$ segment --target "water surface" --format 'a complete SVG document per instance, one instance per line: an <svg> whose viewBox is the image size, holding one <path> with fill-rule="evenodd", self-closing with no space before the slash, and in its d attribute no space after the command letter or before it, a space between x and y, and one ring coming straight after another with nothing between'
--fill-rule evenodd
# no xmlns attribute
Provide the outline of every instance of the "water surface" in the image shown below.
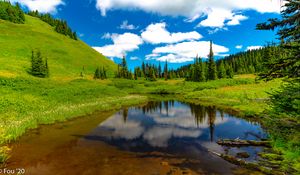
<svg viewBox="0 0 300 175"><path fill-rule="evenodd" d="M183 103L176 101L159 101L157 102L150 102L146 105L137 107L125 108L115 113L100 113L52 126L45 126L31 132L13 145L13 151L7 167L12 168L18 167L25 168L28 174L247 174L251 172L231 164L212 154L209 151L234 155L239 152L247 152L251 155L246 161L256 161L258 152L263 149L259 147L253 147L233 148L216 145L217 140L222 138L256 140L267 137L258 123L252 123L211 107Z"/></svg>

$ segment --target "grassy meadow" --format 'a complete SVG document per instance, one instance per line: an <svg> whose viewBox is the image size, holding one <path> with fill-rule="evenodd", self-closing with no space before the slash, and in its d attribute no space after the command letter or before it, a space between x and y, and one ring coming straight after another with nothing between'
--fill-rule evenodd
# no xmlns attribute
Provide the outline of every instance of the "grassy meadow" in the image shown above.
<svg viewBox="0 0 300 175"><path fill-rule="evenodd" d="M29 77L30 75L25 73L30 67L30 59L32 50L40 49L43 57L48 59L48 63L50 68L50 76L54 79L68 79L71 77L79 77L82 72L87 75L94 73L97 66L103 66L107 69L110 76L112 76L117 67L112 61L103 56L80 40L72 40L67 36L56 33L53 27L37 18L26 15L26 19L25 24L15 24L4 20L0 20L0 46L1 50L0 55L0 76L5 77Z"/></svg>
<svg viewBox="0 0 300 175"><path fill-rule="evenodd" d="M40 124L50 124L89 114L98 111L115 110L125 106L141 104L148 101L152 95L162 95L169 94L180 100L234 110L241 115L248 116L260 116L265 125L272 128L273 121L271 117L265 117L264 112L269 108L267 104L270 92L278 89L282 83L281 79L268 82L256 80L256 75L239 75L231 79L224 79L205 82L188 82L182 79L149 81L141 80L129 80L112 78L117 67L113 62L97 52L81 41L76 41L55 32L52 27L36 18L26 15L26 24L14 24L0 19L0 120L0 162L4 162L8 157L9 148L4 145L17 139L29 129L37 128ZM287 143L283 140L277 139L287 136L288 134L277 137L276 129L271 130L271 137L274 141L274 146L285 153L287 162L285 165L291 162L300 170L300 153L294 145L300 140L297 134ZM27 73L30 67L31 50L39 49L44 57L48 58L50 73L50 78L36 78ZM93 80L93 75L97 66L103 66L108 70L109 80ZM82 71L84 77L80 76Z"/></svg>

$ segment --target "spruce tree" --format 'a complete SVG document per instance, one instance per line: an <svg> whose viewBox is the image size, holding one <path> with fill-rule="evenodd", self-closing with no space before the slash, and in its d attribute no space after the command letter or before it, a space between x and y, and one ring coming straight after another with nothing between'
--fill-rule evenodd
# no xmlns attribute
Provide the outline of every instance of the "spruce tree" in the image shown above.
<svg viewBox="0 0 300 175"><path fill-rule="evenodd" d="M198 65L199 63L200 70L199 77L199 81L202 82L206 81L205 74L204 65L201 58L199 58Z"/></svg>
<svg viewBox="0 0 300 175"><path fill-rule="evenodd" d="M99 79L99 67L97 67L94 74L94 79Z"/></svg>
<svg viewBox="0 0 300 175"><path fill-rule="evenodd" d="M233 69L231 65L228 65L226 69L226 72L227 78L233 78L234 77L234 73Z"/></svg>
<svg viewBox="0 0 300 175"><path fill-rule="evenodd" d="M282 42L280 46L288 52L287 57L278 57L271 62L271 63L266 60L270 68L261 75L262 78L269 80L274 78L285 77L287 82L280 91L274 93L271 97L271 104L274 111L281 113L286 113L292 116L299 116L300 110L299 106L300 104L300 98L299 94L300 80L299 76L300 74L300 35L299 18L300 10L299 0L286 0L283 10L281 12L281 19L269 19L267 23L258 24L256 29L265 30L271 30L278 29L278 35Z"/></svg>
<svg viewBox="0 0 300 175"><path fill-rule="evenodd" d="M161 78L162 71L161 68L161 63L159 61L158 72L158 78Z"/></svg>
<svg viewBox="0 0 300 175"><path fill-rule="evenodd" d="M226 70L223 63L223 60L221 60L219 65L218 68L218 76L220 79L225 78L226 78Z"/></svg>
<svg viewBox="0 0 300 175"><path fill-rule="evenodd" d="M210 51L208 57L209 61L208 59L208 80L216 80L217 78L217 74L216 65L214 59L214 57L212 45L212 41L210 41Z"/></svg>
<svg viewBox="0 0 300 175"><path fill-rule="evenodd" d="M164 69L164 76L165 80L168 80L169 77L168 72L168 62L166 61Z"/></svg>
<svg viewBox="0 0 300 175"><path fill-rule="evenodd" d="M30 73L34 76L40 77L42 78L49 77L49 71L48 62L46 58L45 61L43 59L40 51L39 50L35 53L36 52L32 51L31 62L31 68Z"/></svg>

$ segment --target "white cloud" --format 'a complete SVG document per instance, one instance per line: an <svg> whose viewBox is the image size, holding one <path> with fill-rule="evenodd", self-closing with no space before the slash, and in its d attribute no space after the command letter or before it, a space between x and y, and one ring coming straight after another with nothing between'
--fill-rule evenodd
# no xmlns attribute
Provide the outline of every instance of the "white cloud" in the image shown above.
<svg viewBox="0 0 300 175"><path fill-rule="evenodd" d="M233 16L233 17L228 23L227 21L227 25L232 25L230 26L235 25L239 25L240 23L240 21L247 20L248 18L248 17L241 15L237 15Z"/></svg>
<svg viewBox="0 0 300 175"><path fill-rule="evenodd" d="M165 61L167 60L172 63L180 63L189 61L193 61L196 55L201 56L199 57L206 58L207 56L209 51L210 43L209 41L191 41L189 42L184 42L171 45L168 45L164 47L159 47L155 48L152 52L152 54L147 55L146 58L148 60L154 60ZM222 53L225 53L229 51L229 49L223 46L215 44L213 44L213 50L215 55L218 56L222 55Z"/></svg>
<svg viewBox="0 0 300 175"><path fill-rule="evenodd" d="M202 16L199 14L197 14L183 21L188 22L190 23L193 22Z"/></svg>
<svg viewBox="0 0 300 175"><path fill-rule="evenodd" d="M219 8L214 8L212 9L208 9L206 13L207 13L207 18L199 23L197 26L198 27L209 27L222 28L226 25L232 26L235 25L239 25L241 20L242 21L247 19L249 18L243 15L232 13L231 10L230 10Z"/></svg>
<svg viewBox="0 0 300 175"><path fill-rule="evenodd" d="M138 29L138 26L134 26L133 24L128 24L128 21L126 20L124 21L123 21L121 25L119 27L120 29L129 30L133 30Z"/></svg>
<svg viewBox="0 0 300 175"><path fill-rule="evenodd" d="M243 45L238 45L234 47L237 49L242 49L243 47Z"/></svg>
<svg viewBox="0 0 300 175"><path fill-rule="evenodd" d="M145 129L140 122L131 120L128 120L124 125L124 122L123 115L119 114L117 114L114 116L109 118L100 124L100 127L104 127L109 129L112 131L110 132L96 132L92 135L102 136L103 133L106 137L118 138L133 139L135 139L139 137L144 133L144 129Z"/></svg>
<svg viewBox="0 0 300 175"><path fill-rule="evenodd" d="M207 9L211 9L216 8L223 9L231 11L252 9L262 13L269 12L275 12L280 13L280 0L228 0L224 1L216 0L175 0L177 1L171 0L163 0L165 1L157 0L146 1L136 0L97 0L96 6L101 12L104 17L108 10L119 9L134 9L143 10L147 12L158 13L162 15L180 16L184 16L190 18L194 17L194 16L203 14L207 14Z"/></svg>
<svg viewBox="0 0 300 175"><path fill-rule="evenodd" d="M135 57L130 57L130 60L134 61L139 60L140 60L139 57L137 57L133 56Z"/></svg>
<svg viewBox="0 0 300 175"><path fill-rule="evenodd" d="M242 15L236 14L237 11L248 10L254 10L261 13L280 13L280 0L228 0L224 1L216 0L166 0L163 1L159 0L150 0L146 1L136 0L97 0L96 8L100 10L102 15L105 16L108 10L113 10L117 9L132 10L141 10L152 13L171 16L183 16L187 18L185 21L188 22L193 22L201 17L207 17L206 19L200 22L197 26L218 28L222 28L227 25L239 25L241 20L245 20L248 18Z"/></svg>
<svg viewBox="0 0 300 175"><path fill-rule="evenodd" d="M262 48L264 46L248 46L246 50L254 50Z"/></svg>
<svg viewBox="0 0 300 175"><path fill-rule="evenodd" d="M216 33L220 31L226 31L229 29L226 27L222 27L224 28L215 28L208 30L208 34L210 35Z"/></svg>
<svg viewBox="0 0 300 175"><path fill-rule="evenodd" d="M132 33L126 33L122 34L107 34L104 36L112 38L113 44L100 47L93 47L95 50L99 52L108 57L116 57L121 58L129 52L139 49L139 45L143 44L143 41L140 36L137 35Z"/></svg>
<svg viewBox="0 0 300 175"><path fill-rule="evenodd" d="M203 37L202 36L202 35L195 31L184 33L180 32L176 33L170 33L170 32L166 30L166 23L157 23L155 24L150 24L146 29L143 33L142 31L141 38L142 36L143 40L149 43L155 44L166 43L175 43L187 40L197 40Z"/></svg>
<svg viewBox="0 0 300 175"><path fill-rule="evenodd" d="M219 8L221 9L211 9L207 10L207 19L206 19L202 21L198 24L198 27L202 26L207 27L222 27L226 24L224 24L225 20L232 18L233 16L232 12L229 10L223 9Z"/></svg>
<svg viewBox="0 0 300 175"><path fill-rule="evenodd" d="M100 38L105 39L111 39L112 35L109 33L104 33L102 37Z"/></svg>
<svg viewBox="0 0 300 175"><path fill-rule="evenodd" d="M28 7L31 10L37 10L42 13L54 13L56 12L56 8L60 5L64 5L64 4L63 0L10 0L13 2L17 2Z"/></svg>

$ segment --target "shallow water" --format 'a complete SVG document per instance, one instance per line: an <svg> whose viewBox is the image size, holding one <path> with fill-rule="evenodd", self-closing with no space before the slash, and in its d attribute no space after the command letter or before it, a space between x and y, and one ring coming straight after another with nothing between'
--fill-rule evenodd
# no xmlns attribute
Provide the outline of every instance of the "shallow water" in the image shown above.
<svg viewBox="0 0 300 175"><path fill-rule="evenodd" d="M258 152L263 149L259 147L252 147L232 148L220 146L215 143L217 139L226 138L235 139L235 138L256 140L267 137L265 133L258 123L252 123L211 107L204 107L200 105L187 104L175 101L161 101L157 102L150 102L144 106L123 109L114 114L109 112L96 114L71 121L51 126L44 126L30 132L13 145L12 155L7 165L8 169L24 168L27 174L131 174L247 174L251 172L231 164L212 154L209 151L234 155L239 152L247 152L251 155L246 161L256 161Z"/></svg>

